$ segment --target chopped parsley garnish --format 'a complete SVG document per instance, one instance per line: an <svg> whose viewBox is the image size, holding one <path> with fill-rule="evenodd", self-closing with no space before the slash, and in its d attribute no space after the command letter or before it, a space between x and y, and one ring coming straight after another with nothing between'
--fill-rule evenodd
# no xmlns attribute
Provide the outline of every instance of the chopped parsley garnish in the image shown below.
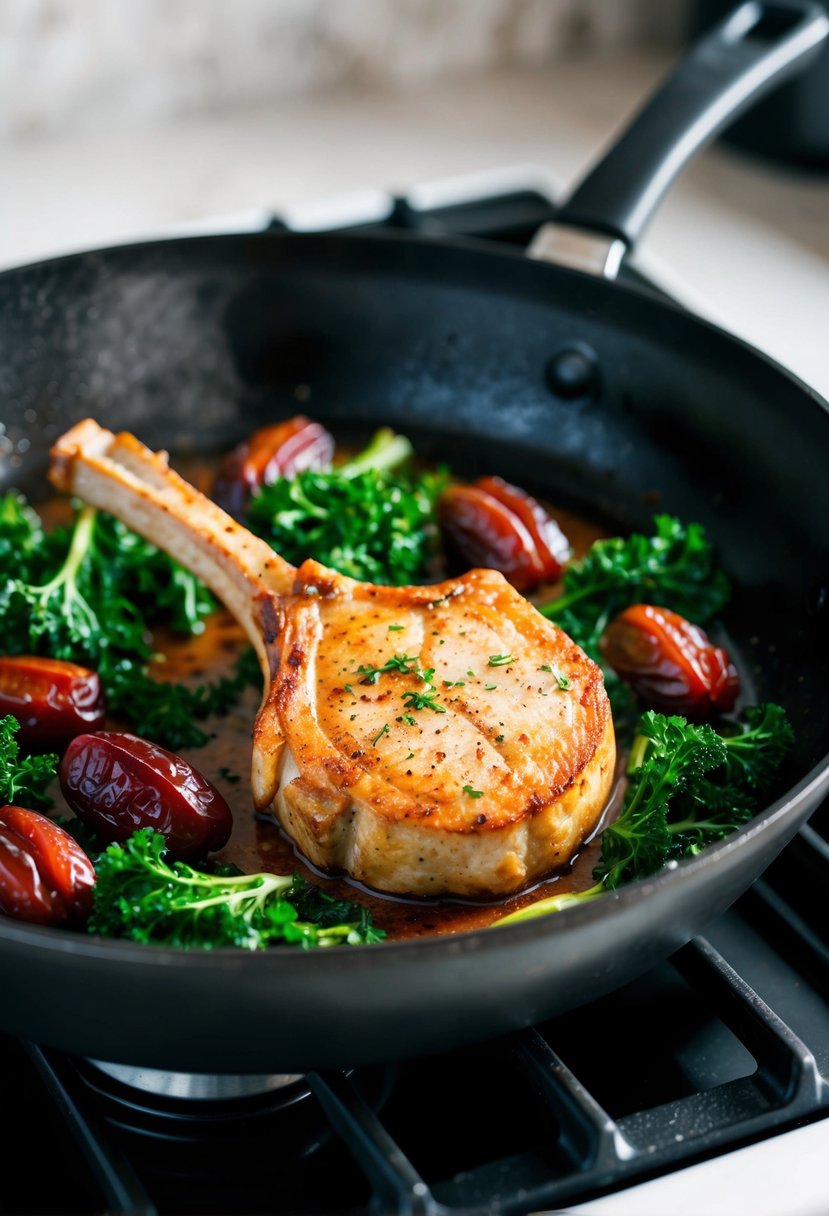
<svg viewBox="0 0 829 1216"><path fill-rule="evenodd" d="M362 677L361 683L372 685L377 683L381 674L394 671L406 674L421 674L419 668L420 656L409 656L404 653L395 655L379 667L368 665L360 665L355 673Z"/></svg>
<svg viewBox="0 0 829 1216"><path fill-rule="evenodd" d="M485 684L484 687L485 691L492 691L496 689L498 685L492 684Z"/></svg>
<svg viewBox="0 0 829 1216"><path fill-rule="evenodd" d="M507 665L513 663L515 660L511 654L498 654L489 656L488 663L489 667L498 667Z"/></svg>
<svg viewBox="0 0 829 1216"><path fill-rule="evenodd" d="M389 724L386 722L380 730L372 740L371 743L372 747L376 747L378 742L385 734L389 733L390 729Z"/></svg>
<svg viewBox="0 0 829 1216"><path fill-rule="evenodd" d="M388 626L388 632L395 631L402 631L405 626L397 624L392 624Z"/></svg>
<svg viewBox="0 0 829 1216"><path fill-rule="evenodd" d="M463 792L473 799L477 799L483 796L483 791L476 790L468 784L463 787Z"/></svg>
<svg viewBox="0 0 829 1216"><path fill-rule="evenodd" d="M437 691L432 685L428 684L423 692L410 690L403 693L403 701L408 709L413 710L429 709L439 713L447 713L446 707L436 701Z"/></svg>
<svg viewBox="0 0 829 1216"><path fill-rule="evenodd" d="M406 709L413 710L431 709L433 712L446 713L446 708L436 700L438 692L432 681L435 673L435 668L420 669L420 657L403 654L394 656L381 666L360 665L357 672L362 678L361 682L370 685L376 684L381 674L393 672L416 676L425 684L422 690L407 690L401 695ZM413 726L415 720L409 715L403 714L402 719ZM447 687L453 686L445 683Z"/></svg>

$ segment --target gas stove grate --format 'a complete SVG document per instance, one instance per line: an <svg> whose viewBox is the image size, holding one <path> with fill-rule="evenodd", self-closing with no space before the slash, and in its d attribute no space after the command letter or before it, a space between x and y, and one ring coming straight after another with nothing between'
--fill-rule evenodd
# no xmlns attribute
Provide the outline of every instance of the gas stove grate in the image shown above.
<svg viewBox="0 0 829 1216"><path fill-rule="evenodd" d="M673 956L672 967L749 1052L756 1066L752 1073L662 1104L614 1119L554 1050L555 1024L522 1032L491 1047L510 1056L516 1069L547 1108L550 1118L542 1123L554 1130L546 1176L539 1179L538 1158L528 1155L497 1160L434 1184L419 1176L400 1143L390 1139L382 1117L369 1112L340 1075L314 1077L313 1086L330 1118L377 1189L375 1197L387 1213L527 1213L597 1194L761 1138L829 1111L829 1080L821 1074L814 1053L705 939L700 937ZM822 1043L829 1048L829 1015Z"/></svg>
<svg viewBox="0 0 829 1216"><path fill-rule="evenodd" d="M829 846L812 828L806 828L754 889L699 937L651 973L583 1009L500 1039L436 1057L402 1064L378 1086L359 1073L331 1072L305 1078L320 1129L300 1145L295 1129L288 1138L267 1110L240 1123L241 1134L187 1146L187 1137L150 1136L147 1126L131 1129L84 1079L85 1063L30 1045L26 1047L52 1117L69 1127L87 1175L61 1212L218 1216L239 1211L239 1193L246 1194L244 1210L360 1216L522 1216L595 1197L805 1124L829 1114L829 965L809 912L829 879ZM37 1213L56 1210L24 1199L15 1207L7 1189L0 1212ZM13 1153L16 1130L8 1127L0 1140ZM792 903L792 875L797 872L796 904Z"/></svg>

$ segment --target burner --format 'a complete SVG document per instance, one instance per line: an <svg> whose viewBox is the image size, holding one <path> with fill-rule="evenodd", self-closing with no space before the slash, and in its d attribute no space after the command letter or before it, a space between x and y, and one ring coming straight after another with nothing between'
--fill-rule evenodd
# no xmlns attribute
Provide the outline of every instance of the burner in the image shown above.
<svg viewBox="0 0 829 1216"><path fill-rule="evenodd" d="M76 1071L108 1125L131 1137L178 1144L197 1140L201 1143L220 1142L226 1147L247 1142L263 1134L294 1156L308 1156L330 1138L330 1129L304 1076L297 1074L230 1075L195 1074L138 1067L80 1058L73 1063ZM391 1089L394 1070L389 1066L346 1073L366 1103L376 1111L383 1105Z"/></svg>
<svg viewBox="0 0 829 1216"><path fill-rule="evenodd" d="M188 1073L154 1069L95 1060L86 1060L90 1065L127 1088L174 1099L202 1101L215 1101L232 1100L296 1088L303 1079L302 1074L233 1075Z"/></svg>
<svg viewBox="0 0 829 1216"><path fill-rule="evenodd" d="M113 1211L125 1211L117 1196L144 1194L151 1210L160 1214L220 1216L237 1211L240 1194L254 1210L292 1211L298 1214L327 1211L343 1196L357 1208L371 1198L364 1174L354 1165L312 1088L314 1078L295 1074L231 1075L189 1074L66 1056L30 1047L31 1057L62 1105L69 1109L88 1162ZM385 1105L397 1080L397 1067L383 1066L343 1072L343 1080L354 1090L358 1101L376 1115Z"/></svg>

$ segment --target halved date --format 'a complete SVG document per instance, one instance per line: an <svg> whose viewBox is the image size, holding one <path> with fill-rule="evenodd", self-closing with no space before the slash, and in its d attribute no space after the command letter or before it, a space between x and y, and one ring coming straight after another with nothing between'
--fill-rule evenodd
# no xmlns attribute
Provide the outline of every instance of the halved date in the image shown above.
<svg viewBox="0 0 829 1216"><path fill-rule="evenodd" d="M100 729L106 719L106 702L97 672L67 661L26 655L0 657L0 717L11 713L20 723L19 742L28 751L61 750L72 738L81 733Z"/></svg>
<svg viewBox="0 0 829 1216"><path fill-rule="evenodd" d="M448 549L469 566L478 566L500 571L517 590L526 591L558 578L569 553L569 543L554 520L538 502L522 490L496 477L481 478L472 485L456 485L448 487L439 500L438 511L443 536Z"/></svg>
<svg viewBox="0 0 829 1216"><path fill-rule="evenodd" d="M626 609L611 621L600 640L600 651L610 667L628 684L647 707L668 713L677 713L698 721L706 720L715 712L727 712L733 708L740 688L739 676L725 649L714 645L703 630L679 614L659 606L638 604Z"/></svg>
<svg viewBox="0 0 829 1216"><path fill-rule="evenodd" d="M122 841L139 828L152 828L164 834L171 856L188 861L223 847L230 836L233 813L217 788L184 759L139 736L117 732L100 732L78 736L69 745L60 764L59 778L64 798L76 815L105 841Z"/></svg>
<svg viewBox="0 0 829 1216"><path fill-rule="evenodd" d="M86 920L91 910L95 879L95 873L91 860L70 834L46 816L31 810L13 805L0 807L0 911L15 918L45 925L57 925L68 921L81 923Z"/></svg>
<svg viewBox="0 0 829 1216"><path fill-rule="evenodd" d="M322 426L301 414L291 419L259 429L226 456L219 469L213 485L212 495L215 501L232 516L241 517L252 494L261 487L271 484L279 478L290 478L307 468L322 469L330 466L336 448L333 436Z"/></svg>

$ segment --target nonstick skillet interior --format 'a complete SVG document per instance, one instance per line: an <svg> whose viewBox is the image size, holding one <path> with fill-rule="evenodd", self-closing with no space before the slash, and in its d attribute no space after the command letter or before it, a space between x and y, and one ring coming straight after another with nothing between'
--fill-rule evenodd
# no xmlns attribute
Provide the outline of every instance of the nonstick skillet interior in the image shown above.
<svg viewBox="0 0 829 1216"><path fill-rule="evenodd" d="M572 916L458 939L292 957L178 956L6 925L0 928L0 963L16 975L2 1029L102 1058L203 1071L315 1066L431 1050L538 1020L627 980L695 933L743 890L785 843L821 795L826 737L827 485L825 475L829 435L826 409L807 389L756 352L648 294L528 262L514 253L401 238L270 236L169 241L69 258L0 275L0 335L9 457L2 479L36 496L50 440L86 415L176 453L219 450L269 419L302 410L346 434L362 435L384 422L408 433L423 456L446 461L464 475L495 471L618 528L646 526L657 509L705 524L736 587L726 626L759 698L772 695L790 711L799 738L790 776L798 795L698 862ZM561 387L561 360L576 351L587 369L581 385ZM224 1029L233 1009L248 1029L243 1038ZM43 1003L48 991L64 993L58 1009ZM331 1037L331 1003L337 1010L337 1037Z"/></svg>

